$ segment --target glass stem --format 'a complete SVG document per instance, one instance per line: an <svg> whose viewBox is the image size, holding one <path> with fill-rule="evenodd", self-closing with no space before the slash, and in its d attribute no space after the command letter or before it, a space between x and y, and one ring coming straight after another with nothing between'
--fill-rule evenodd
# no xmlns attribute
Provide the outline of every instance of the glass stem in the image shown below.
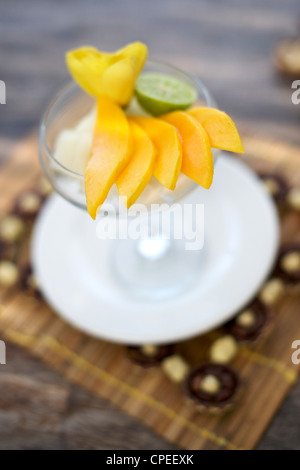
<svg viewBox="0 0 300 470"><path fill-rule="evenodd" d="M171 246L171 241L163 236L163 234L157 234L157 235L145 238L138 240L137 245L137 251L140 257L144 258L144 259L156 261L164 258L169 251Z"/></svg>

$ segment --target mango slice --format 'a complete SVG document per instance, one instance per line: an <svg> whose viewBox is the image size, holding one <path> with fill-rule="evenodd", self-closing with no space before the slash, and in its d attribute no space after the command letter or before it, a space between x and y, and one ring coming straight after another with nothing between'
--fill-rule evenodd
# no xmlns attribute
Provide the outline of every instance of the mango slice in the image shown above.
<svg viewBox="0 0 300 470"><path fill-rule="evenodd" d="M182 148L179 134L175 128L162 120L154 118L140 117L134 117L133 120L142 127L154 144L157 150L157 158L153 173L156 178L167 188L171 190L175 190L176 183L179 176L182 162Z"/></svg>
<svg viewBox="0 0 300 470"><path fill-rule="evenodd" d="M137 124L130 120L129 120L132 139L132 146L133 150L128 163L118 178L116 184L120 195L126 207L129 208L138 198L148 183L153 173L156 154L156 149L144 130Z"/></svg>
<svg viewBox="0 0 300 470"><path fill-rule="evenodd" d="M187 112L196 119L203 126L209 137L210 141L212 147L238 153L244 153L243 146L238 132L234 123L230 117L224 112L214 108L204 107L197 107Z"/></svg>
<svg viewBox="0 0 300 470"><path fill-rule="evenodd" d="M88 93L97 98L104 95L122 106L128 104L134 91L134 84L137 77L142 69L147 58L147 47L142 43L137 42L128 45L114 53L108 53L102 52L93 47L87 46L66 52L66 63L70 73L74 80Z"/></svg>
<svg viewBox="0 0 300 470"><path fill-rule="evenodd" d="M148 55L148 50L146 45L140 42L135 42L129 44L122 48L117 51L116 54L118 56L131 58L134 63L133 65L138 75L141 71L142 70Z"/></svg>
<svg viewBox="0 0 300 470"><path fill-rule="evenodd" d="M75 82L88 93L96 97L100 96L100 85L101 77L105 69L109 66L111 59L110 54L105 54L99 51L95 47L89 46L85 46L78 49L72 50L67 52L65 57L66 59L66 64L71 75Z"/></svg>
<svg viewBox="0 0 300 470"><path fill-rule="evenodd" d="M131 148L129 123L122 109L117 104L104 97L100 97L97 103L97 108L96 121L93 136L91 155L86 168L85 175L85 188L88 213L95 220L98 208L105 200L110 189L125 166L128 160Z"/></svg>
<svg viewBox="0 0 300 470"><path fill-rule="evenodd" d="M187 176L201 186L207 189L211 186L213 175L213 157L208 136L206 132L199 122L196 121L192 116L185 112L181 111L177 111L161 116L161 119L176 127L182 139L182 147L183 155L181 171Z"/></svg>

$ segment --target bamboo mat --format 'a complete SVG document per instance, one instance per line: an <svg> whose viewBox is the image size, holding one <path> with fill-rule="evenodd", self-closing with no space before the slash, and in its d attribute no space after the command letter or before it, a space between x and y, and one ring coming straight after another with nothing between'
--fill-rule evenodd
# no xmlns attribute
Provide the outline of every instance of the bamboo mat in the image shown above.
<svg viewBox="0 0 300 470"><path fill-rule="evenodd" d="M262 343L242 347L231 365L239 372L243 385L242 395L232 411L224 415L213 416L196 410L193 404L187 401L182 385L177 385L168 380L159 367L143 369L128 360L125 347L94 339L71 327L63 321L39 298L14 289L5 290L0 288L0 338L13 342L26 348L74 382L80 384L98 395L107 399L130 415L135 417L150 427L157 433L182 448L191 449L253 449L289 390L297 378L298 368L291 363L291 345L294 339L300 339L299 298L296 294L286 292L284 296L276 305L272 330ZM0 214L9 212L17 196L25 190L34 188L40 176L35 135L17 145L12 155L2 163L0 170ZM284 174L291 184L299 184L300 166L300 150L280 142L263 141L251 136L243 139L246 150L245 160L256 169L270 171L276 170ZM207 357L207 350L218 332L214 332L177 345L177 350L194 366ZM289 211L282 216L282 238L284 242L300 238L300 215ZM28 247L24 247L20 263L27 264Z"/></svg>

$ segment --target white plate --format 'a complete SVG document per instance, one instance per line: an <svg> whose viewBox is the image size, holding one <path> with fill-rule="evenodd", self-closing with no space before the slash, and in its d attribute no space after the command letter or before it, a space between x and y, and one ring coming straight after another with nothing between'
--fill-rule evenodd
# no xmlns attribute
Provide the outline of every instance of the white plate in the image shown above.
<svg viewBox="0 0 300 470"><path fill-rule="evenodd" d="M101 241L97 239L95 224L84 211L76 208L56 195L52 196L41 212L35 227L32 246L33 265L43 292L50 305L67 321L91 335L122 343L133 344L174 342L203 333L221 324L230 318L254 296L271 270L277 252L279 237L279 226L276 208L256 175L243 163L227 156L222 156L218 162L213 187L210 191L196 189L184 202L205 202L205 254L199 275L192 287L175 297L158 301L142 301L132 297L115 281L109 268L113 240ZM84 232L87 241L81 241Z"/></svg>

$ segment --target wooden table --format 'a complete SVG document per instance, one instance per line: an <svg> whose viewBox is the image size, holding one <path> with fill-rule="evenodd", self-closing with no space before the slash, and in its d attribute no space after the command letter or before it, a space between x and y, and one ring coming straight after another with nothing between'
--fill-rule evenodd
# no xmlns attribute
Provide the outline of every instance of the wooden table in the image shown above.
<svg viewBox="0 0 300 470"><path fill-rule="evenodd" d="M0 48L1 54L0 79L5 81L7 88L7 105L0 105L0 157L5 158L14 142L38 125L40 115L52 96L69 78L63 61L65 50L84 44L92 44L104 49L115 49L130 41L141 40L148 44L151 57L165 60L199 75L211 90L221 108L226 109L240 125L262 136L281 138L300 145L299 121L300 107L291 103L291 81L281 79L272 67L271 56L274 47L280 39L300 33L300 5L298 0L247 1L231 0L220 2L192 0L153 0L149 2L138 0L116 0L112 2L91 0L78 2L73 0L40 2L36 0L28 0L25 5L19 1L10 2L0 0ZM22 350L7 344L7 366L0 366L0 449L55 449L95 448L100 449L166 449L172 447L140 424L84 390L70 383ZM298 384L283 405L260 444L259 449L300 449L300 435L296 412L300 405L300 385Z"/></svg>

